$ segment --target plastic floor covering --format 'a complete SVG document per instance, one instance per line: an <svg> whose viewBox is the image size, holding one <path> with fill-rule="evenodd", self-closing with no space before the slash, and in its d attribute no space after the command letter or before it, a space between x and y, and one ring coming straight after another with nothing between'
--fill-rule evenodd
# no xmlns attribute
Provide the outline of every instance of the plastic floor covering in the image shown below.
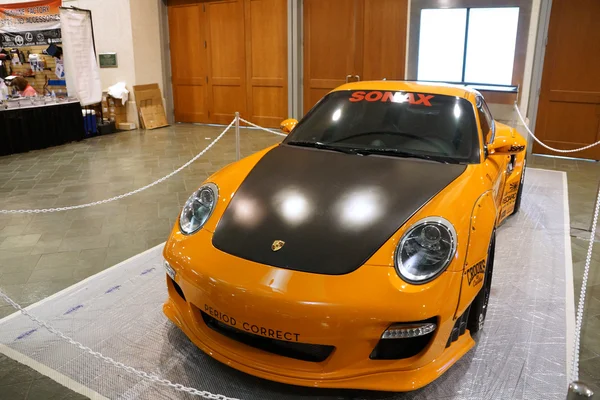
<svg viewBox="0 0 600 400"><path fill-rule="evenodd" d="M162 313L162 305L166 297L165 275L162 265L161 246L154 248L32 306L30 311L68 335L97 351L118 361L188 386L241 399L429 399L564 399L567 385L567 341L571 343L571 326L572 296L566 288L572 284L565 174L552 171L528 169L521 213L510 218L498 229L493 286L485 328L476 339L478 345L438 380L423 389L408 393L394 393L302 388L270 382L241 373L214 360L195 347ZM15 354L20 353L43 365L49 376L58 373L110 399L190 399L194 396L148 382L96 359L39 327L22 315L15 314L0 321L0 344L7 346Z"/></svg>

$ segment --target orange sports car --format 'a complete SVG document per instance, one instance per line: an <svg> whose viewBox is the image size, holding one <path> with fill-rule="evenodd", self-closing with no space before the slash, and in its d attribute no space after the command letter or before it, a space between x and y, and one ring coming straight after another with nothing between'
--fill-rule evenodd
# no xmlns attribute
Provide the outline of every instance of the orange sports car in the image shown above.
<svg viewBox="0 0 600 400"><path fill-rule="evenodd" d="M266 379L302 386L400 391L416 390L438 378L475 345L472 336L484 326L492 279L496 226L520 208L525 162L525 140L513 128L494 121L482 96L477 91L457 86L387 81L366 81L343 85L325 96L300 122L285 120L281 127L289 135L280 143L230 165L208 178L187 201L164 249L169 296L163 312L204 352L229 366Z"/></svg>

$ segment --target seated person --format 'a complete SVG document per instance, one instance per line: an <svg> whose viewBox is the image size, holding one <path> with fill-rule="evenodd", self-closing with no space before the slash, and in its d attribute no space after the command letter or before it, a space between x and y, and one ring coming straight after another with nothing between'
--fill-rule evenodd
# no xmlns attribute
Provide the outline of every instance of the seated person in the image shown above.
<svg viewBox="0 0 600 400"><path fill-rule="evenodd" d="M37 92L36 91L28 82L25 78L21 77L16 77L12 82L12 86L14 86L22 97L32 97L37 96Z"/></svg>

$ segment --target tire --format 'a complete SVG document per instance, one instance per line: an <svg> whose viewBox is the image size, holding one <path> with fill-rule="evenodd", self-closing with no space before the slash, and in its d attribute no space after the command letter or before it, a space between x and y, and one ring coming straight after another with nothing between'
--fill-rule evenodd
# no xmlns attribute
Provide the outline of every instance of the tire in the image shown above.
<svg viewBox="0 0 600 400"><path fill-rule="evenodd" d="M486 316L491 289L493 270L495 247L495 231L494 231L490 240L485 270L485 278L481 289L473 301L471 306L467 323L467 327L472 335L478 332L483 328Z"/></svg>
<svg viewBox="0 0 600 400"><path fill-rule="evenodd" d="M514 208L512 214L510 215L515 215L519 210L520 208L523 190L525 171L526 163L526 159L524 159L524 163L523 164L521 177Z"/></svg>

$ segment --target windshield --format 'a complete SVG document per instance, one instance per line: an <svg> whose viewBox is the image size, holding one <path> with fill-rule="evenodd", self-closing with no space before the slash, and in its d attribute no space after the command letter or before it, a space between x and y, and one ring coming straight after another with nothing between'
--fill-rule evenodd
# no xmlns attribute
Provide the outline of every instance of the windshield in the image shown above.
<svg viewBox="0 0 600 400"><path fill-rule="evenodd" d="M418 93L379 91L339 91L328 94L304 117L285 140L284 144L335 150L364 155L377 154L424 158L446 162L479 163L479 145L473 106L468 100L459 97Z"/></svg>

